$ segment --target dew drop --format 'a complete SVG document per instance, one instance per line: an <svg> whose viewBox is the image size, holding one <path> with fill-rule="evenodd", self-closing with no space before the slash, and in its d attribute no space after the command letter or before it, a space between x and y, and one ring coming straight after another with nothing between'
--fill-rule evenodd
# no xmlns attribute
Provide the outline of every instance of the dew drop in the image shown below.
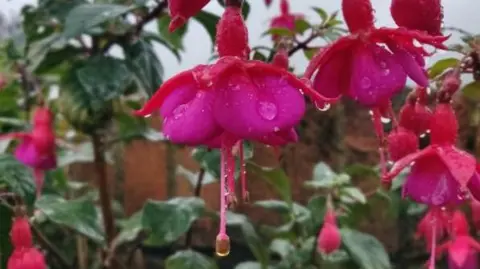
<svg viewBox="0 0 480 269"><path fill-rule="evenodd" d="M174 119L177 119L181 117L185 112L188 107L188 105L186 104L181 104L183 105L179 105L173 112L173 115Z"/></svg>
<svg viewBox="0 0 480 269"><path fill-rule="evenodd" d="M421 135L420 133L420 138L425 138L427 135L427 133L422 133Z"/></svg>
<svg viewBox="0 0 480 269"><path fill-rule="evenodd" d="M361 88L366 89L370 88L372 84L371 81L371 79L367 77L363 77L365 78L362 78L361 83Z"/></svg>
<svg viewBox="0 0 480 269"><path fill-rule="evenodd" d="M391 119L389 118L381 117L381 121L382 123L387 124L391 122Z"/></svg>
<svg viewBox="0 0 480 269"><path fill-rule="evenodd" d="M303 90L299 89L299 91L303 96L304 94Z"/></svg>
<svg viewBox="0 0 480 269"><path fill-rule="evenodd" d="M331 104L326 102L316 102L314 103L317 109L324 112L324 111L328 111L331 107Z"/></svg>
<svg viewBox="0 0 480 269"><path fill-rule="evenodd" d="M217 250L216 255L220 257L225 257L229 255L230 251L231 250L226 251L227 250L223 251L218 251Z"/></svg>
<svg viewBox="0 0 480 269"><path fill-rule="evenodd" d="M374 113L371 109L369 112L369 115L373 116L374 114Z"/></svg>
<svg viewBox="0 0 480 269"><path fill-rule="evenodd" d="M280 128L276 126L275 126L273 130L275 132L281 131L280 130Z"/></svg>
<svg viewBox="0 0 480 269"><path fill-rule="evenodd" d="M386 76L390 74L390 69L386 68L382 71L382 73L385 77Z"/></svg>
<svg viewBox="0 0 480 269"><path fill-rule="evenodd" d="M147 114L149 115L145 115L144 118L149 118L153 115L151 114Z"/></svg>
<svg viewBox="0 0 480 269"><path fill-rule="evenodd" d="M278 113L277 106L273 103L266 101L262 101L258 103L258 111L261 117L265 119L266 120L272 120L276 117Z"/></svg>
<svg viewBox="0 0 480 269"><path fill-rule="evenodd" d="M387 63L383 61L381 62L379 63L381 64L379 64L381 68L385 69L387 67Z"/></svg>

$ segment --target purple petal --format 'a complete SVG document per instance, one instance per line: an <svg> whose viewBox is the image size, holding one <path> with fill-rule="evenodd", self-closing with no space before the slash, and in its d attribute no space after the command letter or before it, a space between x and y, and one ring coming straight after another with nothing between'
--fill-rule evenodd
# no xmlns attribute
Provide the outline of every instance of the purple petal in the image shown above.
<svg viewBox="0 0 480 269"><path fill-rule="evenodd" d="M438 147L434 147L438 155L443 161L446 166L451 172L454 177L461 186L465 187L474 174L476 170L476 158L464 151L460 150L453 146L440 146Z"/></svg>
<svg viewBox="0 0 480 269"><path fill-rule="evenodd" d="M459 184L456 181L448 169L436 154L416 160L403 188L403 194L410 197L414 201L432 206L443 206L453 204L457 204L463 202Z"/></svg>
<svg viewBox="0 0 480 269"><path fill-rule="evenodd" d="M242 139L260 139L266 135L281 130L291 128L301 120L305 110L305 103L304 98L297 88L293 87L287 79L280 75L272 74L268 76L264 74L258 74L249 76L245 73L234 73L227 78L222 80L218 85L214 107L214 116L219 125L228 132Z"/></svg>
<svg viewBox="0 0 480 269"><path fill-rule="evenodd" d="M372 44L359 47L355 52L352 67L352 73L349 93L350 97L356 100L360 103L367 106L374 106L387 101L394 95L403 89L405 85L407 76L401 65L397 61L394 55L382 47Z"/></svg>
<svg viewBox="0 0 480 269"><path fill-rule="evenodd" d="M160 113L164 119L163 126L163 131L168 138L173 142L181 144L196 145L205 144L209 140L220 134L221 130L214 120L212 112L212 108L214 101L214 94L210 91L197 90L194 86L186 86L175 91L167 97L161 108Z"/></svg>
<svg viewBox="0 0 480 269"><path fill-rule="evenodd" d="M323 65L319 69L314 79L313 84L314 89L321 94L326 97L331 98L337 98L348 91L349 77L349 67L351 60L351 53L343 52L336 55Z"/></svg>
<svg viewBox="0 0 480 269"><path fill-rule="evenodd" d="M480 177L478 173L474 173L467 186L469 190L471 195L478 201L480 201Z"/></svg>
<svg viewBox="0 0 480 269"><path fill-rule="evenodd" d="M389 46L390 50L394 53L395 58L403 67L408 76L419 85L423 87L428 87L428 79L427 74L422 65L421 66L422 61L422 57L417 53L412 53L404 49L397 46Z"/></svg>
<svg viewBox="0 0 480 269"><path fill-rule="evenodd" d="M56 166L56 157L54 152L49 153L45 154L40 154L36 149L32 139L27 137L23 139L16 149L14 154L17 160L26 165L30 167L43 170L54 169Z"/></svg>

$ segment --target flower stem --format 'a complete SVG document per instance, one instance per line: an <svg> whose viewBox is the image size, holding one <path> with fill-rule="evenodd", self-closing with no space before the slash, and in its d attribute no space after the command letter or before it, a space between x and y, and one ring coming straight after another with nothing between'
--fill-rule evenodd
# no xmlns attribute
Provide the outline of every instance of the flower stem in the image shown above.
<svg viewBox="0 0 480 269"><path fill-rule="evenodd" d="M243 0L225 0L225 5L228 6L238 7L240 8L242 6L243 2Z"/></svg>
<svg viewBox="0 0 480 269"><path fill-rule="evenodd" d="M102 136L98 134L93 134L92 138L94 154L94 160L98 183L100 195L100 204L102 212L104 229L106 234L106 241L108 246L113 241L115 234L115 229L112 209L111 204L111 197L109 191L109 186L107 176L106 163L105 158L103 152Z"/></svg>
<svg viewBox="0 0 480 269"><path fill-rule="evenodd" d="M194 192L194 196L196 197L200 197L201 195L201 191L203 184L203 183L205 176L205 172L206 172L204 168L201 168L199 173L198 176ZM186 248L191 248L192 244L193 234L193 225L189 230L186 235L186 239L185 244Z"/></svg>
<svg viewBox="0 0 480 269"><path fill-rule="evenodd" d="M221 152L221 163L220 190L220 219L219 234L224 235L226 232L226 192L225 194L226 188L226 184L227 178L228 176L226 172L226 168L228 160L228 152L229 148L227 147L222 147Z"/></svg>

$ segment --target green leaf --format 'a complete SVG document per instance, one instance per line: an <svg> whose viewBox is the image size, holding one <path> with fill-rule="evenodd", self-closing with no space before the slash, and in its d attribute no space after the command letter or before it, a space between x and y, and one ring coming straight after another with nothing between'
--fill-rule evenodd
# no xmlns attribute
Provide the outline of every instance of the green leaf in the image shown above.
<svg viewBox="0 0 480 269"><path fill-rule="evenodd" d="M164 72L162 65L151 45L146 40L138 40L138 41L124 49L126 58L125 61L130 70L134 75L137 84L150 98L156 91L162 83L162 79Z"/></svg>
<svg viewBox="0 0 480 269"><path fill-rule="evenodd" d="M168 269L217 269L218 267L212 259L194 251L190 250L184 250L178 252L171 256L166 260L165 268Z"/></svg>
<svg viewBox="0 0 480 269"><path fill-rule="evenodd" d="M313 10L319 15L322 20L322 22L325 22L328 18L329 17L327 12L324 9L316 7L313 7Z"/></svg>
<svg viewBox="0 0 480 269"><path fill-rule="evenodd" d="M434 78L441 74L446 70L449 68L455 67L455 66L459 64L459 60L455 58L446 58L448 59L443 59L438 61L433 65L430 67L428 71L429 75L430 78Z"/></svg>
<svg viewBox="0 0 480 269"><path fill-rule="evenodd" d="M146 243L156 245L164 245L176 241L181 236L188 231L193 222L203 215L205 205L203 199L191 197L193 198L175 198L165 202L163 201L148 201L143 208L142 225L149 233L150 237Z"/></svg>
<svg viewBox="0 0 480 269"><path fill-rule="evenodd" d="M326 209L326 197L317 195L310 198L309 203L308 201L307 208L311 211L309 212L313 212L312 217L313 222L313 226L318 228L323 221L324 216Z"/></svg>
<svg viewBox="0 0 480 269"><path fill-rule="evenodd" d="M100 225L100 221L98 217L97 211L93 202L85 199L73 200L66 200L59 196L47 195L43 195L36 203L36 208L45 214L49 220L57 224L71 229L99 243L103 242L104 238L104 234Z"/></svg>
<svg viewBox="0 0 480 269"><path fill-rule="evenodd" d="M296 20L295 21L295 32L302 34L307 30L311 28L311 26L306 20L302 19L298 19Z"/></svg>
<svg viewBox="0 0 480 269"><path fill-rule="evenodd" d="M475 81L466 85L462 90L463 95L469 99L473 101L479 101L480 99L480 81Z"/></svg>
<svg viewBox="0 0 480 269"><path fill-rule="evenodd" d="M269 249L270 247L270 251L279 255L282 259L284 258L292 252L295 251L295 246L285 239L274 239L271 243Z"/></svg>
<svg viewBox="0 0 480 269"><path fill-rule="evenodd" d="M311 60L315 55L319 49L320 48L316 47L314 48L308 48L303 50L305 57L309 60Z"/></svg>
<svg viewBox="0 0 480 269"><path fill-rule="evenodd" d="M265 179L268 183L272 185L284 201L291 205L292 203L292 199L291 188L289 179L283 170L281 169L264 168L250 162L247 165L247 171L251 171Z"/></svg>
<svg viewBox="0 0 480 269"><path fill-rule="evenodd" d="M326 163L322 162L320 162L314 167L313 176L314 180L329 180L333 179L336 175L336 174Z"/></svg>
<svg viewBox="0 0 480 269"><path fill-rule="evenodd" d="M177 59L179 61L181 61L181 57L178 49L175 48L166 41L159 35L158 34L143 30L142 35L143 39L149 42L151 41L155 41L167 48Z"/></svg>
<svg viewBox="0 0 480 269"><path fill-rule="evenodd" d="M242 7L242 13L244 20L248 20L247 19L250 13L251 8L249 3L246 1L244 1Z"/></svg>
<svg viewBox="0 0 480 269"><path fill-rule="evenodd" d="M177 167L176 174L185 178L189 181L192 187L196 186L200 175L200 171L195 173L187 169L181 165L177 165ZM204 172L202 183L202 186L214 183L216 180L210 173L206 172Z"/></svg>
<svg viewBox="0 0 480 269"><path fill-rule="evenodd" d="M91 142L86 142L76 146L75 150L63 150L58 153L57 162L58 167L64 167L76 163L91 163L94 159L93 146Z"/></svg>
<svg viewBox="0 0 480 269"><path fill-rule="evenodd" d="M74 96L75 101L87 108L89 108L93 111L102 111L105 107L105 103L123 94L131 81L132 76L130 71L122 60L117 59L105 56L97 56L89 59L84 66L74 69L74 77L72 78L78 87L75 87L72 92Z"/></svg>
<svg viewBox="0 0 480 269"><path fill-rule="evenodd" d="M91 3L87 4L83 4L76 7L69 12L66 18L63 32L63 36L67 38L73 38L90 31L95 27L100 25L112 19L116 18L125 14L131 11L136 6L127 6L111 4L102 4Z"/></svg>
<svg viewBox="0 0 480 269"><path fill-rule="evenodd" d="M29 204L33 202L35 191L35 185L30 170L25 166L16 160L14 156L9 154L2 154L0 157L0 185L6 185L9 191L13 192L19 195L28 201Z"/></svg>
<svg viewBox="0 0 480 269"><path fill-rule="evenodd" d="M287 28L271 28L262 34L262 36L272 35L281 36L294 36L294 32Z"/></svg>
<svg viewBox="0 0 480 269"><path fill-rule="evenodd" d="M259 51L255 51L253 56L253 60L257 60L265 62L267 62L267 57L260 52Z"/></svg>
<svg viewBox="0 0 480 269"><path fill-rule="evenodd" d="M164 14L160 16L160 17L157 21L158 30L162 38L174 48L179 50L183 50L184 49L183 44L183 39L187 31L188 24L186 24L182 26L173 32L169 32L169 25L171 20L170 16Z"/></svg>
<svg viewBox="0 0 480 269"><path fill-rule="evenodd" d="M268 264L269 260L269 254L268 249L255 230L253 226L248 220L246 216L236 213L228 212L227 217L227 225L232 226L240 226L244 239L247 243L252 253L254 254L255 258L263 264Z"/></svg>
<svg viewBox="0 0 480 269"><path fill-rule="evenodd" d="M354 230L343 228L341 231L342 241L346 248L353 259L362 269L388 269L392 268L390 262L389 257L385 249L381 243L374 237L368 234L363 233Z"/></svg>
<svg viewBox="0 0 480 269"><path fill-rule="evenodd" d="M220 159L221 161L220 152L217 150L210 150L204 147L198 147L198 148L193 149L192 156L200 165L202 167L209 173L213 175L213 177L218 178L220 178Z"/></svg>
<svg viewBox="0 0 480 269"><path fill-rule="evenodd" d="M261 263L248 261L249 262L243 262L236 265L235 269L263 269L263 267Z"/></svg>
<svg viewBox="0 0 480 269"><path fill-rule="evenodd" d="M143 230L144 230L142 225L143 213L141 210L133 215L128 219L121 224L122 229L118 236L116 237L115 242L119 245L120 245L126 242L130 242L135 240Z"/></svg>
<svg viewBox="0 0 480 269"><path fill-rule="evenodd" d="M362 204L366 204L367 201L365 196L360 189L359 189L355 187L345 187L341 189L340 190L340 200L346 203L353 203L358 202Z"/></svg>
<svg viewBox="0 0 480 269"><path fill-rule="evenodd" d="M196 20L203 26L208 33L210 38L212 42L212 44L215 44L216 34L216 26L218 22L220 19L220 17L212 13L204 11L200 11L194 18Z"/></svg>

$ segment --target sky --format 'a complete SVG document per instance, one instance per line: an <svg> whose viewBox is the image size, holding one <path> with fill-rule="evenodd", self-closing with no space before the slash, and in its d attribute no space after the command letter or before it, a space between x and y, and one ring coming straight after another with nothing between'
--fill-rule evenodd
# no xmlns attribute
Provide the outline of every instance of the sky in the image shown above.
<svg viewBox="0 0 480 269"><path fill-rule="evenodd" d="M182 54L182 61L179 63L173 55L160 45L156 45L155 48L165 68L165 77L168 78L182 70L190 68L198 64L206 64L211 55L211 43L204 29L194 21L189 25L189 30L184 40L186 49ZM475 33L480 33L480 16L477 14L480 9L480 0L442 0L444 6L445 26L462 28L467 31ZM247 21L251 46L262 45L272 45L268 37L261 37L262 33L268 28L269 20L277 14L279 14L279 4L280 0L273 0L273 4L270 8L266 8L263 0L248 0L252 7L251 12ZM318 20L317 15L312 11L311 7L316 6L332 12L340 9L341 4L341 0L290 0L292 13L302 13L313 20ZM390 0L371 0L376 12L376 26L395 26L389 12ZM23 5L35 3L35 1L29 0L0 0L0 5L3 13L12 14L19 11ZM301 52L296 54L292 60L292 65L298 69L305 69L307 61ZM217 2L212 0L210 4L207 5L206 10L217 14L221 14L222 9ZM459 35L455 35L450 39L449 43L454 43L458 42ZM157 25L151 24L146 26L150 31L155 31ZM447 53L435 57L448 57Z"/></svg>

